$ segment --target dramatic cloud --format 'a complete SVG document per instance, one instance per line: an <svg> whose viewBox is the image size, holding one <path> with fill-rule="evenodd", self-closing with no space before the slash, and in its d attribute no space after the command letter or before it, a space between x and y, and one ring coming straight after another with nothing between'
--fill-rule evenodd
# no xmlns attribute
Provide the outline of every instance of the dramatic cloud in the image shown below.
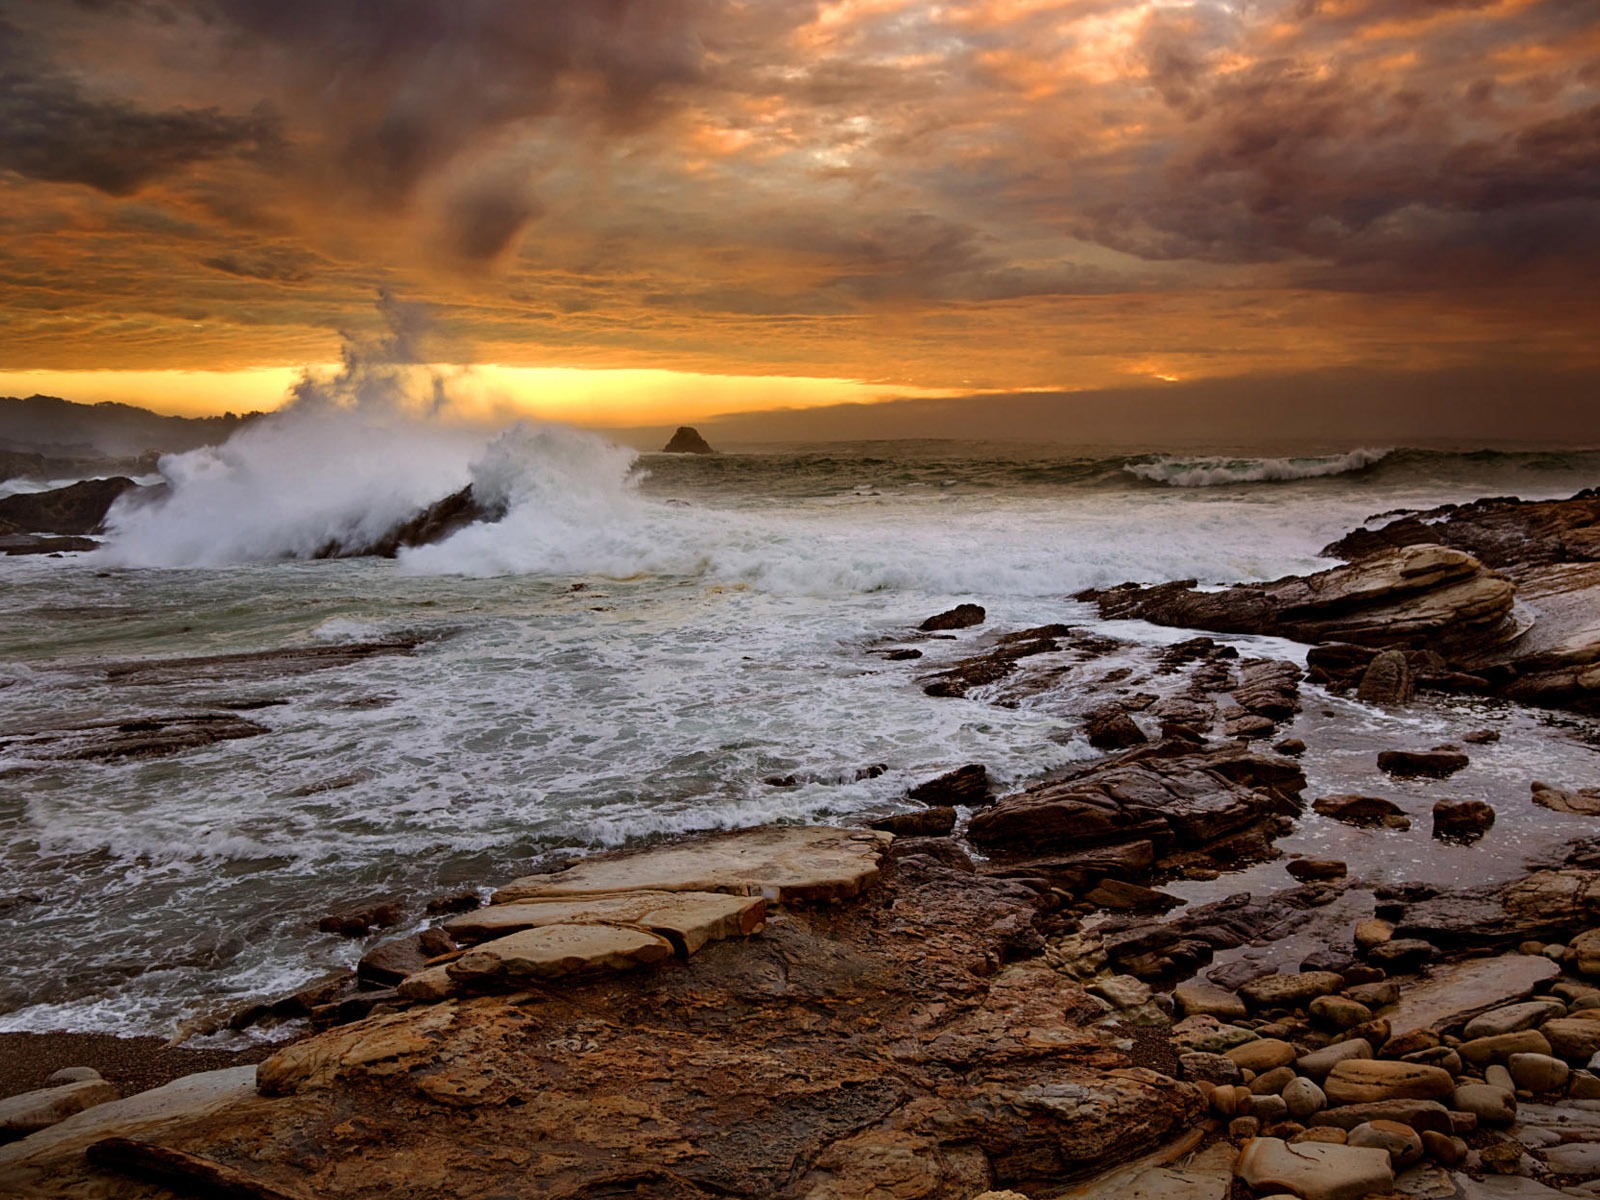
<svg viewBox="0 0 1600 1200"><path fill-rule="evenodd" d="M16 334L0 357L59 366L82 337L111 365L322 354L382 288L433 299L446 324L494 360L848 376L940 386L1070 387L1140 378L1358 367L1460 367L1516 348L1576 367L1596 366L1594 277L1600 270L1600 12L1590 0L598 0L0 0L0 310Z"/></svg>

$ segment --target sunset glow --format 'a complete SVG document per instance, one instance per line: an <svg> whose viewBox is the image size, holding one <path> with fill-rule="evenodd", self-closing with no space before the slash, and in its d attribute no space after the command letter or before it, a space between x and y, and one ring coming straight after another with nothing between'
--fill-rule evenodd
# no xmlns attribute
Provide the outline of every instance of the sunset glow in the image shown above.
<svg viewBox="0 0 1600 1200"><path fill-rule="evenodd" d="M1251 5L1157 0L857 0L797 5L684 0L606 5L227 0L80 6L11 0L0 11L8 42L0 161L0 388L146 403L174 413L272 407L304 366L337 361L345 338L371 335L379 293L427 307L435 342L427 361L484 365L467 390L602 426L691 419L735 405L754 410L1000 390L1077 391L1130 384L1355 369L1405 374L1524 359L1570 373L1600 370L1593 279L1600 264L1600 23L1591 7L1544 0L1437 6L1366 0Z"/></svg>

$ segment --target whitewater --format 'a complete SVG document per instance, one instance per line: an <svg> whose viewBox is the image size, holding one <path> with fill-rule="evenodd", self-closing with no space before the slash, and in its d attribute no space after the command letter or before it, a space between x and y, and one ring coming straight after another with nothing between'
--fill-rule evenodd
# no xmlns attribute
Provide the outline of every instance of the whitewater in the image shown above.
<svg viewBox="0 0 1600 1200"><path fill-rule="evenodd" d="M916 679L966 652L985 632L1067 621L1147 645L1179 640L1185 632L1103 622L1070 595L1086 587L1190 577L1215 585L1320 569L1324 544L1378 513L1501 494L1566 496L1600 478L1595 452L1233 447L1186 453L992 443L913 442L729 448L711 457L638 454L593 433L527 422L496 431L399 408L312 404L243 428L228 444L163 459L166 493L120 503L95 554L0 560L6 621L0 632L0 906L12 942L0 996L0 1031L67 1029L167 1035L188 1019L280 993L353 963L370 944L317 931L320 915L380 898L400 901L414 929L429 898L506 879L547 858L665 834L789 820L834 821L897 810L908 786L965 762L983 762L1004 786L1087 756L1079 700L1049 692L1014 706L925 696ZM157 715L241 712L266 732L152 760L83 761L31 756L24 733ZM416 651L295 675L190 677L181 685L108 680L103 664L389 639L417 641ZM358 545L466 485L506 515L389 559L310 559L330 545ZM926 616L964 601L989 609L984 629L915 643L925 657L911 664L885 659ZM1499 750L1507 778L1528 768L1519 754L1580 769L1593 751L1549 738ZM1454 717L1428 712L1404 718L1439 733Z"/></svg>

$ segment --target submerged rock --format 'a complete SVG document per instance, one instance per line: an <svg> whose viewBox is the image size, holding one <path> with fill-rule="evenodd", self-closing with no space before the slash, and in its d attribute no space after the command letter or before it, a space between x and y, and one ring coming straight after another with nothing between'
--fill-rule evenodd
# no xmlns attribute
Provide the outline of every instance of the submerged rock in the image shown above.
<svg viewBox="0 0 1600 1200"><path fill-rule="evenodd" d="M976 604L965 603L925 619L918 627L919 631L928 632L947 631L968 628L983 624L987 616L985 608Z"/></svg>

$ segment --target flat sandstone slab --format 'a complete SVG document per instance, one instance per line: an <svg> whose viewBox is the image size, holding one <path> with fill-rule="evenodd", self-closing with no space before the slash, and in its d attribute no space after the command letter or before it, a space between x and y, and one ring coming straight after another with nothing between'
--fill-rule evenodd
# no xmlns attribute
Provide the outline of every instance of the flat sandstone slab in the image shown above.
<svg viewBox="0 0 1600 1200"><path fill-rule="evenodd" d="M824 902L855 897L879 879L879 863L893 836L879 831L821 826L774 826L732 832L699 841L586 860L560 872L523 877L498 890L492 901L496 905L543 899L604 895L639 891L710 892L762 897L771 902Z"/></svg>
<svg viewBox="0 0 1600 1200"><path fill-rule="evenodd" d="M499 980L533 980L558 978L575 974L627 970L660 962L673 956L671 942L645 931L609 925L556 925L530 929L482 944L446 967L447 974L458 982L471 983Z"/></svg>
<svg viewBox="0 0 1600 1200"><path fill-rule="evenodd" d="M617 924L637 926L667 938L691 955L710 941L746 936L759 930L765 922L765 899L719 893L647 891L611 896L498 904L447 919L442 926L457 941L473 942L496 938L524 929L567 924Z"/></svg>
<svg viewBox="0 0 1600 1200"><path fill-rule="evenodd" d="M1394 1007L1383 1012L1395 1035L1425 1028L1441 1030L1532 995L1538 985L1559 976L1561 968L1542 956L1513 954L1483 959L1475 959L1433 968L1427 979L1407 989Z"/></svg>

